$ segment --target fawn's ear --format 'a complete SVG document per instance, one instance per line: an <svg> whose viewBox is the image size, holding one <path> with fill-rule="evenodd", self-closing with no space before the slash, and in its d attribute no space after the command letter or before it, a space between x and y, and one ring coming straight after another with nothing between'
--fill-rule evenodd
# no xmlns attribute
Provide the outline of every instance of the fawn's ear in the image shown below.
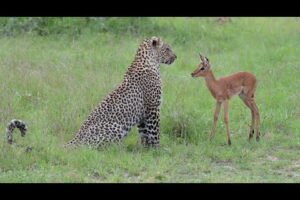
<svg viewBox="0 0 300 200"><path fill-rule="evenodd" d="M205 64L209 64L209 59L208 58L204 56L199 53L200 58L203 63Z"/></svg>
<svg viewBox="0 0 300 200"><path fill-rule="evenodd" d="M209 60L206 56L205 59L208 64L209 62Z"/></svg>
<svg viewBox="0 0 300 200"><path fill-rule="evenodd" d="M199 53L199 54L201 61L204 61L204 57Z"/></svg>
<svg viewBox="0 0 300 200"><path fill-rule="evenodd" d="M151 43L153 47L160 47L162 45L162 41L161 38L154 36L151 38Z"/></svg>

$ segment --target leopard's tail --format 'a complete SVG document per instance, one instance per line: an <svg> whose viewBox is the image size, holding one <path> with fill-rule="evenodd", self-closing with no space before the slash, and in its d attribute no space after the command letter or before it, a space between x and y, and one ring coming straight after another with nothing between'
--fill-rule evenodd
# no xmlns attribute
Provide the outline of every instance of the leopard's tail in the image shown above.
<svg viewBox="0 0 300 200"><path fill-rule="evenodd" d="M65 144L64 145L63 147L69 149L73 149L79 146L80 145L76 136L74 138Z"/></svg>
<svg viewBox="0 0 300 200"><path fill-rule="evenodd" d="M15 128L18 128L20 130L22 138L23 137L24 137L26 133L26 132L28 129L27 125L22 121L20 120L14 119L10 121L7 126L6 130L7 142L10 144L14 143L13 142L13 132Z"/></svg>

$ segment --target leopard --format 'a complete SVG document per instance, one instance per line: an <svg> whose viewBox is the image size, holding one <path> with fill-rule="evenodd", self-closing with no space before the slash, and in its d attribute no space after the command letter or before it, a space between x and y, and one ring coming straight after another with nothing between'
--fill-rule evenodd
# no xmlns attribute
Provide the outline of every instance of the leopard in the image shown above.
<svg viewBox="0 0 300 200"><path fill-rule="evenodd" d="M66 148L75 148L82 145L86 145L97 148L101 148L109 145L113 143L122 143L133 127L136 125L140 136L140 143L146 147L160 147L160 109L162 101L162 83L160 73L160 64L171 65L177 58L170 45L165 42L161 37L153 36L143 40L139 46L133 61L126 71L122 82L97 105L80 127L73 139L63 145ZM13 140L12 134L14 129L17 128L21 131L21 135L24 136L28 128L23 121L14 119L7 126L7 141L11 144Z"/></svg>
<svg viewBox="0 0 300 200"><path fill-rule="evenodd" d="M161 37L153 36L143 40L139 46L133 61L126 72L121 83L109 94L102 100L98 106L94 109L83 123L73 139L66 143L64 147L76 147L80 145L86 145L98 148L106 146L113 143L122 143L133 127L137 126L140 137L141 144L146 147L160 147L160 110L162 99L162 83L160 73L160 64L171 65L177 58L170 45L165 42Z"/></svg>

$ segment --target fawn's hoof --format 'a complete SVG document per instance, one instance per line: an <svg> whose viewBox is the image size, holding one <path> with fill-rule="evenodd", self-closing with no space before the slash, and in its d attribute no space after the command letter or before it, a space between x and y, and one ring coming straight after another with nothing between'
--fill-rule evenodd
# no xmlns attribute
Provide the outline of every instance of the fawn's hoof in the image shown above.
<svg viewBox="0 0 300 200"><path fill-rule="evenodd" d="M251 130L249 134L249 141L253 138L254 132L254 130Z"/></svg>
<svg viewBox="0 0 300 200"><path fill-rule="evenodd" d="M228 145L231 146L231 140L228 140Z"/></svg>
<svg viewBox="0 0 300 200"><path fill-rule="evenodd" d="M260 133L259 131L256 137L256 138L257 143L260 139Z"/></svg>

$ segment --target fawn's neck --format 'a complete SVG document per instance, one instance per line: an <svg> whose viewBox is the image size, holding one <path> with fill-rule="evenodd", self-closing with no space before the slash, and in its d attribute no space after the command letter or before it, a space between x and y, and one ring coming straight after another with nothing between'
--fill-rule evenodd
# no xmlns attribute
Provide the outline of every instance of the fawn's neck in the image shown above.
<svg viewBox="0 0 300 200"><path fill-rule="evenodd" d="M207 73L207 75L205 77L206 84L212 95L215 97L215 89L217 82L213 73L212 70L209 70Z"/></svg>

